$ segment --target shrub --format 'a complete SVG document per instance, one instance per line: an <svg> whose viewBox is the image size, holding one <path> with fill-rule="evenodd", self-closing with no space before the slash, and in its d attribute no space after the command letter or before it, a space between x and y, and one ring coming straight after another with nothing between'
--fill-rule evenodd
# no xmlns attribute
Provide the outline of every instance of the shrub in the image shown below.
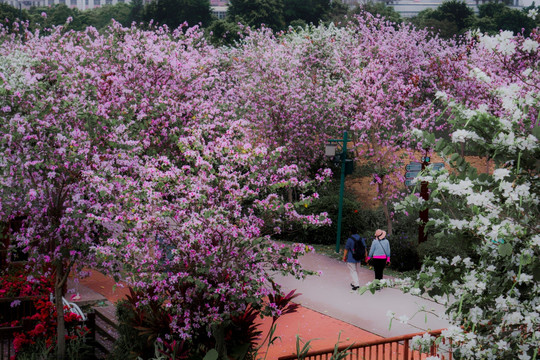
<svg viewBox="0 0 540 360"><path fill-rule="evenodd" d="M458 255L462 258L470 257L474 257L473 245L470 240L466 240L455 237L450 237L443 239L431 239L418 245L418 253L420 260L428 257L435 260L438 256L451 259Z"/></svg>
<svg viewBox="0 0 540 360"><path fill-rule="evenodd" d="M339 195L325 195L314 201L306 208L300 210L303 214L314 213L327 212L332 224L328 226L322 226L314 228L305 228L298 224L293 224L281 234L280 239L311 244L323 244L327 245L336 244L337 224L339 208ZM342 225L340 242L343 246L353 229L357 229L360 234L365 237L371 236L375 229L385 223L384 216L381 210L364 209L361 203L355 200L351 194L345 194L343 201Z"/></svg>
<svg viewBox="0 0 540 360"><path fill-rule="evenodd" d="M400 271L407 271L417 269L419 269L419 258L417 250L417 240L410 238L406 236L393 236L389 238L391 249L391 268Z"/></svg>
<svg viewBox="0 0 540 360"><path fill-rule="evenodd" d="M159 304L155 306L149 305L137 307L137 303L139 299L137 293L130 289L130 294L126 300L119 301L116 305L116 313L118 321L118 331L119 337L115 344L112 352L109 357L112 360L119 360L124 359L131 360L135 360L139 358L148 359L152 357L155 353L154 341L158 336L162 336L170 332L169 326L170 322L170 318L161 316L155 310L159 308ZM160 331L154 326L148 326L148 320L166 319L166 321L160 325L165 331ZM150 332L143 332L143 328L152 328Z"/></svg>

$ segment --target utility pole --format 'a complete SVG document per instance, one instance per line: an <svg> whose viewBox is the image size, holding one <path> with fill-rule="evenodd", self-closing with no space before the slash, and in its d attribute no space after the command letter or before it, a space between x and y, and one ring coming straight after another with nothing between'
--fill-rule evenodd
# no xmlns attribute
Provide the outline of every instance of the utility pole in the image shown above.
<svg viewBox="0 0 540 360"><path fill-rule="evenodd" d="M333 153L336 158L339 157L339 162L341 165L341 171L340 184L338 212L337 227L336 249L336 253L339 253L342 225L343 207L343 203L345 180L346 175L353 173L353 160L347 158L347 142L352 141L348 139L348 135L347 131L343 131L343 139L335 139L327 140L330 142L327 146L326 155L331 156ZM336 146L341 143L341 152L338 154L335 153Z"/></svg>

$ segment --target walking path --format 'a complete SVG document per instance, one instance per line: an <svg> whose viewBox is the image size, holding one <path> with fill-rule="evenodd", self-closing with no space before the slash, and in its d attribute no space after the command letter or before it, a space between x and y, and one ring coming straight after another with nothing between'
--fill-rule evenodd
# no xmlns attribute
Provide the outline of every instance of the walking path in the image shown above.
<svg viewBox="0 0 540 360"><path fill-rule="evenodd" d="M266 360L276 360L278 357L295 353L297 334L305 342L311 340L312 349L321 349L332 348L340 337L341 344L350 344L418 332L417 328L394 321L389 328L389 319L386 315L389 310L395 312L397 316L405 315L411 318L421 305L432 312L443 312L443 308L433 302L392 289L384 289L374 294L367 292L362 295L351 290L349 274L345 263L314 253L302 257L300 261L304 268L322 272L322 276L313 276L303 280L275 275L274 279L281 285L286 294L293 289L302 294L294 300L301 305L297 312L278 318L275 336L279 337L269 348L265 345L260 349L259 356L266 356ZM76 283L70 280L69 289L80 295L80 299L75 302L82 304L88 300L114 303L129 293L126 287L116 286L113 280L93 270L91 276ZM449 326L446 322L432 315L419 314L411 319L410 323L423 329L439 329ZM373 272L362 267L359 275L361 285L373 280ZM265 336L269 330L271 319L265 319L260 326Z"/></svg>
<svg viewBox="0 0 540 360"><path fill-rule="evenodd" d="M404 293L397 289L386 288L374 293L368 292L361 295L357 292L352 291L350 285L351 279L345 263L319 254L311 253L301 258L301 263L304 268L315 271L322 271L322 275L309 277L304 280L297 280L291 277L285 277L275 274L274 279L282 286L285 292L295 289L302 295L295 300L303 306L356 326L383 337L392 337L417 332L421 329L435 330L450 326L446 321L432 314L420 313L413 317L420 307L437 314L444 314L444 308L440 305L420 297ZM374 272L363 267L359 273L360 284L366 284L374 279ZM411 318L407 325L394 320L391 327L387 311L393 311L397 317L404 316Z"/></svg>

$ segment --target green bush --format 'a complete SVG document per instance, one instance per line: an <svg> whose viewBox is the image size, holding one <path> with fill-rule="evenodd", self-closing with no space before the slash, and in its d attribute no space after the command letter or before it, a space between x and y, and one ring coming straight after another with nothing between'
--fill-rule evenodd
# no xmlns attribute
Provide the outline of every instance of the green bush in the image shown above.
<svg viewBox="0 0 540 360"><path fill-rule="evenodd" d="M389 238L391 249L391 268L392 268L398 271L407 271L417 269L419 269L419 258L417 250L417 240L409 238L406 236L393 236Z"/></svg>
<svg viewBox="0 0 540 360"><path fill-rule="evenodd" d="M431 239L418 245L418 254L421 260L427 257L434 259L439 256L451 259L458 255L462 258L470 257L474 257L473 247L474 245L471 241L467 241L458 237L449 237L445 239Z"/></svg>
<svg viewBox="0 0 540 360"><path fill-rule="evenodd" d="M317 214L323 212L327 212L332 224L328 226L309 228L305 228L298 224L293 224L285 228L279 238L284 240L309 244L319 244L330 245L336 243L338 213L339 207L339 195L323 195L306 208L301 209L298 211L307 214ZM341 237L340 241L341 245L345 244L347 238L351 235L353 230L356 228L361 235L366 236L373 233L375 229L385 223L384 214L379 210L374 211L362 208L362 204L357 201L350 195L346 195L343 200L343 207Z"/></svg>
<svg viewBox="0 0 540 360"><path fill-rule="evenodd" d="M116 313L118 320L118 331L119 337L115 343L113 350L107 359L114 360L119 360L123 359L130 360L135 360L139 358L148 359L154 355L154 343L149 344L144 337L139 334L139 331L132 326L136 321L137 314L131 304L126 300L121 300L116 305Z"/></svg>

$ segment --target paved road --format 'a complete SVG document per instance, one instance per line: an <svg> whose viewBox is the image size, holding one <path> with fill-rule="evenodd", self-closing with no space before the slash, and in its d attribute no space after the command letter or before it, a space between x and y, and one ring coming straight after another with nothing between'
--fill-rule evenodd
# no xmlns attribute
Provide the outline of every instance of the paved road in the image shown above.
<svg viewBox="0 0 540 360"><path fill-rule="evenodd" d="M440 305L426 299L404 293L396 289L385 288L373 294L367 292L362 295L351 290L349 273L345 263L319 254L311 253L301 258L300 261L304 268L316 271L322 270L322 276L311 276L304 280L297 280L292 277L274 276L275 281L283 286L283 290L287 292L295 288L302 295L295 299L303 306L368 331L384 337L397 336L422 331L410 325L415 325L423 329L429 329L433 330L449 327L448 322L433 315L422 313L413 316L420 306L440 314L444 313L444 308ZM390 320L386 315L389 310L393 311L397 317L404 315L410 317L409 324L403 324L394 319L389 330ZM359 276L361 285L374 279L374 271L363 268Z"/></svg>

